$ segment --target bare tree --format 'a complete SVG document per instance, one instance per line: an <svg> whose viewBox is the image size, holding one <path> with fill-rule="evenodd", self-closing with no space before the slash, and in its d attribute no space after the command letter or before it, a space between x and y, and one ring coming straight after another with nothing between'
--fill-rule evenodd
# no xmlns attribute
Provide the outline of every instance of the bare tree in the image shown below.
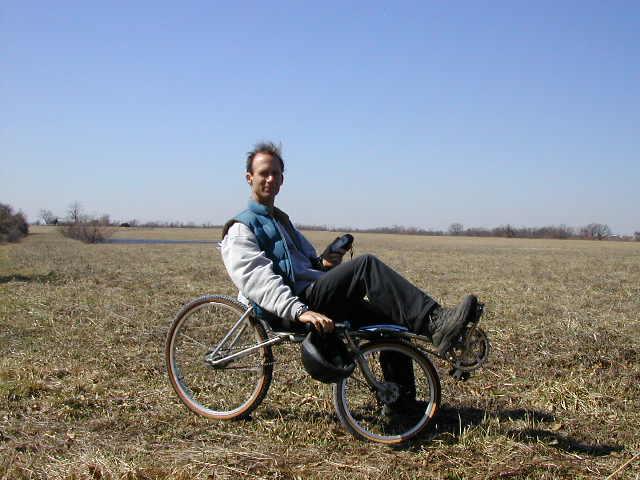
<svg viewBox="0 0 640 480"><path fill-rule="evenodd" d="M67 211L68 221L73 224L76 224L81 222L83 215L82 210L83 212L82 205L78 201L74 201L69 207Z"/></svg>
<svg viewBox="0 0 640 480"><path fill-rule="evenodd" d="M510 238L515 237L517 233L515 228L513 227L509 224L505 225L493 228L492 230L492 234L493 236Z"/></svg>
<svg viewBox="0 0 640 480"><path fill-rule="evenodd" d="M45 209L41 209L39 213L39 218L47 225L56 225L58 222L58 218L50 211L52 210Z"/></svg>
<svg viewBox="0 0 640 480"><path fill-rule="evenodd" d="M100 217L96 217L84 214L81 204L76 201L71 204L67 212L67 221L61 226L60 231L64 236L88 243L98 243L106 241L115 231L111 226L110 216L105 214Z"/></svg>
<svg viewBox="0 0 640 480"><path fill-rule="evenodd" d="M608 225L604 224L596 223L593 223L581 228L580 232L582 237L590 239L596 239L601 240L611 235L611 231Z"/></svg>
<svg viewBox="0 0 640 480"><path fill-rule="evenodd" d="M459 235L463 234L464 228L462 223L455 222L457 223L452 223L449 227L449 234L452 235Z"/></svg>

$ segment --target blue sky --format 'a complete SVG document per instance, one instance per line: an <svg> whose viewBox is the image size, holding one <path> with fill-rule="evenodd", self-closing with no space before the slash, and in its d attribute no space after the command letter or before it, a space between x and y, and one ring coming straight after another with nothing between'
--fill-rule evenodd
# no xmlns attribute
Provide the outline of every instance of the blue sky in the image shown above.
<svg viewBox="0 0 640 480"><path fill-rule="evenodd" d="M298 223L364 227L398 225L445 229L454 221L477 227L608 223L617 234L640 230L640 2L521 2L517 1L427 2L21 2L3 1L0 12L0 200L24 211L32 221L43 207L63 216L69 204L78 200L88 213L109 214L115 219L168 220L221 223L245 206L248 190L244 178L244 155L257 140L270 139L283 144L287 172L278 203Z"/></svg>

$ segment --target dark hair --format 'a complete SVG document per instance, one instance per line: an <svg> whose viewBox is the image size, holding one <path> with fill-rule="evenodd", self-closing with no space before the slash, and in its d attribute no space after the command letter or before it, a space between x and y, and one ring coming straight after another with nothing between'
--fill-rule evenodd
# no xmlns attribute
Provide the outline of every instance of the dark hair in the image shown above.
<svg viewBox="0 0 640 480"><path fill-rule="evenodd" d="M277 145L272 142L260 142L255 145L253 150L247 153L246 166L246 171L253 174L253 166L252 164L255 157L258 153L268 154L279 160L283 174L285 169L284 162L281 155L281 146Z"/></svg>

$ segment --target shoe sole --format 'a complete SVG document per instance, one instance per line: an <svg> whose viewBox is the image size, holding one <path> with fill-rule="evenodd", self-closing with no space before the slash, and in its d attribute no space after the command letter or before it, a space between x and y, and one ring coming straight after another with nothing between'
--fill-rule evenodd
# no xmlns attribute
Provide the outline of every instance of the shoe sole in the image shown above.
<svg viewBox="0 0 640 480"><path fill-rule="evenodd" d="M460 317L461 321L452 324L451 330L443 334L442 339L436 349L438 355L442 356L448 351L452 344L454 339L458 336L472 319L470 314L475 311L477 307L478 301L476 297L472 295L469 295L464 298L460 307Z"/></svg>

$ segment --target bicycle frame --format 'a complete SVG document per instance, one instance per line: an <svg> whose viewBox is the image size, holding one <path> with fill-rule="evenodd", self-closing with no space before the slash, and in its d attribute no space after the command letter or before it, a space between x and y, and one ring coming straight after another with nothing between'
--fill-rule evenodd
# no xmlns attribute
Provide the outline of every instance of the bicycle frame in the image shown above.
<svg viewBox="0 0 640 480"><path fill-rule="evenodd" d="M253 311L253 307L249 307L219 343L211 352L206 355L205 361L213 367L223 366L227 364L231 361L245 356L266 346L270 346L282 343L286 341L296 341L295 335L291 333L273 332L275 336L266 341L244 349L232 354L217 358L215 358L223 348L226 350L233 348L247 326L250 316ZM228 340L233 336L234 338L229 344Z"/></svg>
<svg viewBox="0 0 640 480"><path fill-rule="evenodd" d="M383 338L394 340L408 340L421 350L451 363L452 367L451 374L457 379L466 380L470 372L483 364L488 354L488 348L483 358L478 357L472 365L465 365L461 356L451 353L443 356L425 346L431 343L428 337L410 332L406 327L394 324L382 324L365 326L351 331L349 323L336 323L336 331L345 338L356 363L361 370L370 387L379 392L385 392L385 385L377 380L371 371L368 364L353 337L366 340L373 340ZM288 341L299 343L304 339L304 335L287 332L278 332L268 329L274 336L268 340L231 354L216 358L221 351L233 348L247 326L250 316L253 312L253 307L249 307L219 343L206 355L205 360L212 367L221 367L226 365L231 361L247 355L266 346L276 345ZM475 321L466 336L465 342L459 346L465 351L470 345L470 340L477 330ZM482 314L484 305L480 304L476 315L477 322ZM485 342L486 335L479 329L480 341Z"/></svg>
<svg viewBox="0 0 640 480"><path fill-rule="evenodd" d="M405 327L389 324L368 326L356 331L351 331L348 323L336 324L336 330L345 337L349 346L349 350L353 353L355 362L361 370L370 387L379 392L385 392L386 388L384 383L377 381L362 353L353 338L354 334L358 337L365 339L371 334L372 338L384 335L390 338L408 338L417 339L427 342L428 338L408 332ZM205 357L205 361L213 367L224 366L234 360L267 346L277 345L286 341L301 342L305 337L287 332L272 332L275 336L264 342L223 357L215 358L220 351L233 348L247 325L249 316L253 311L253 307L249 307L214 349ZM227 342L233 337L230 343Z"/></svg>
<svg viewBox="0 0 640 480"><path fill-rule="evenodd" d="M246 322L243 321L250 315L254 308L250 306L223 338L218 345L208 356L209 357L215 356L229 338L239 329L240 329L235 338L231 344L232 348L235 344L235 343L240 336L246 326Z"/></svg>
<svg viewBox="0 0 640 480"><path fill-rule="evenodd" d="M361 370L369 386L382 394L387 390L384 383L377 381L369 366L369 363L365 360L364 356L347 330L345 328L344 334L350 349L354 355L355 362Z"/></svg>

